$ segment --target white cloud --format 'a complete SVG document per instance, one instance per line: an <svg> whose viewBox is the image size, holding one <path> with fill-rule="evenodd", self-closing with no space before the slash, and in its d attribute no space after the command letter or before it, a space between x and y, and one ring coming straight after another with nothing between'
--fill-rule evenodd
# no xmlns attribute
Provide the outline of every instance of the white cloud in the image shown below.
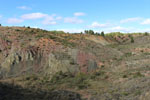
<svg viewBox="0 0 150 100"><path fill-rule="evenodd" d="M29 14L25 14L20 17L23 19L38 19L43 18L49 15L41 13L31 13Z"/></svg>
<svg viewBox="0 0 150 100"><path fill-rule="evenodd" d="M77 33L84 32L84 30L82 29L57 29L58 31L62 31L72 33Z"/></svg>
<svg viewBox="0 0 150 100"><path fill-rule="evenodd" d="M113 27L112 30L120 30L118 31L122 30L126 30L127 29L120 26L116 26L118 27Z"/></svg>
<svg viewBox="0 0 150 100"><path fill-rule="evenodd" d="M47 25L54 25L58 23L54 20L46 19L42 22L42 24Z"/></svg>
<svg viewBox="0 0 150 100"><path fill-rule="evenodd" d="M53 21L54 19L54 17L52 16L48 16L44 19L47 21Z"/></svg>
<svg viewBox="0 0 150 100"><path fill-rule="evenodd" d="M66 23L79 24L84 22L84 21L75 17L68 17L64 19L65 24Z"/></svg>
<svg viewBox="0 0 150 100"><path fill-rule="evenodd" d="M49 16L51 15L47 16L46 16L42 23L42 24L47 25L54 25L58 23L55 21L61 20L63 18L59 16L58 18L55 14L55 16L53 15Z"/></svg>
<svg viewBox="0 0 150 100"><path fill-rule="evenodd" d="M54 25L58 23L56 21L63 19L62 18L61 16L58 16L55 14L50 15L42 13L31 13L29 14L25 14L21 16L21 19L26 20L40 19L44 19L43 20L41 23L45 25Z"/></svg>
<svg viewBox="0 0 150 100"><path fill-rule="evenodd" d="M52 22L48 22L47 25L56 25L58 23L55 21L50 21Z"/></svg>
<svg viewBox="0 0 150 100"><path fill-rule="evenodd" d="M123 23L134 22L141 20L143 18L137 17L133 18L128 18L120 21L120 23Z"/></svg>
<svg viewBox="0 0 150 100"><path fill-rule="evenodd" d="M102 31L105 31L107 33L114 32L118 32L129 33L133 33L137 32L138 33L139 32L143 32L141 33L146 32L150 32L150 28L145 28L141 29L143 28L140 29L135 27L127 27L115 26L117 27L108 28Z"/></svg>
<svg viewBox="0 0 150 100"><path fill-rule="evenodd" d="M55 20L61 20L63 18L60 16L55 18L57 19Z"/></svg>
<svg viewBox="0 0 150 100"><path fill-rule="evenodd" d="M17 9L27 10L31 10L31 8L26 6L21 6L16 8L19 8Z"/></svg>
<svg viewBox="0 0 150 100"><path fill-rule="evenodd" d="M2 15L0 15L0 20L2 17Z"/></svg>
<svg viewBox="0 0 150 100"><path fill-rule="evenodd" d="M55 14L50 15L48 14L42 13L36 12L38 13L29 13L21 15L18 19L16 18L10 18L6 21L9 23L20 23L27 20L38 20L38 19L42 20L41 23L41 24L48 25L54 25L61 21L65 21L63 22L66 23L79 24L85 22L83 20L78 18L74 16L75 17L68 17L64 18L60 16L58 16ZM81 16L85 14L82 13L75 13L76 16ZM27 7L21 7L19 8L23 8L23 9Z"/></svg>
<svg viewBox="0 0 150 100"><path fill-rule="evenodd" d="M11 24L15 24L22 23L24 21L21 19L13 18L9 18L7 21L7 23Z"/></svg>
<svg viewBox="0 0 150 100"><path fill-rule="evenodd" d="M150 19L147 19L145 20L140 24L145 25L149 25L150 23Z"/></svg>
<svg viewBox="0 0 150 100"><path fill-rule="evenodd" d="M131 28L127 28L119 26L115 26L117 27L113 27L109 29L107 29L107 31L112 32L126 32L124 33L128 32L131 32L135 29Z"/></svg>
<svg viewBox="0 0 150 100"><path fill-rule="evenodd" d="M88 27L93 28L104 28L112 26L110 25L112 24L107 23L105 24L101 24L97 22L94 22Z"/></svg>
<svg viewBox="0 0 150 100"><path fill-rule="evenodd" d="M84 16L86 14L82 12L77 12L73 14L75 15L73 16Z"/></svg>
<svg viewBox="0 0 150 100"><path fill-rule="evenodd" d="M150 32L150 28L146 28L145 29L141 29L137 32Z"/></svg>

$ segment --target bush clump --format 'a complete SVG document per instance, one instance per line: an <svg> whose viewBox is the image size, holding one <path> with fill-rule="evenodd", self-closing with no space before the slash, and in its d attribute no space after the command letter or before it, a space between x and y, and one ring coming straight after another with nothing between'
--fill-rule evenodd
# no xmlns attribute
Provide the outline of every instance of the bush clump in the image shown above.
<svg viewBox="0 0 150 100"><path fill-rule="evenodd" d="M59 72L55 74L52 78L50 82L52 82L50 83L54 85L55 83L55 85L60 84L68 84L69 87L73 87L79 89L83 89L88 87L89 86L88 82L87 78L88 80L88 75L84 74L85 73L80 73L76 75L72 75L74 74L68 73Z"/></svg>
<svg viewBox="0 0 150 100"><path fill-rule="evenodd" d="M67 84L68 87L71 88L84 89L89 87L90 85L90 80L94 80L99 78L104 79L108 78L107 76L106 78L105 72L101 71L97 71L99 72L90 73L86 74L87 73L79 73L75 75L72 74L68 72L68 73L59 72L54 75L51 79L50 83L52 84L50 85L54 85Z"/></svg>

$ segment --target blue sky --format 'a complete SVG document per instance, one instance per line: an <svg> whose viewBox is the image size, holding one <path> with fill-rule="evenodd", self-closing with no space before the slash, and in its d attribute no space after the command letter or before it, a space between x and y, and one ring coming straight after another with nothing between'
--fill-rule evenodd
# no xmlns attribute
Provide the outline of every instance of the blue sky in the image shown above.
<svg viewBox="0 0 150 100"><path fill-rule="evenodd" d="M150 5L150 0L0 0L0 23L5 26L29 26L37 28L41 28L49 30L62 30L68 32L80 32L85 30L86 29L91 29L98 32L102 31L109 32L119 32L117 31L124 32L150 32L150 15L149 10L150 8L149 3Z"/></svg>

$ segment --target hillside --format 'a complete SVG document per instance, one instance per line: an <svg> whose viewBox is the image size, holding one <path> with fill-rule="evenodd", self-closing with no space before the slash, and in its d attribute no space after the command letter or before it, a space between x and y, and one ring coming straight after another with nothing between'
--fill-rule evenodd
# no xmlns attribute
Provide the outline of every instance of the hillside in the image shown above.
<svg viewBox="0 0 150 100"><path fill-rule="evenodd" d="M150 43L150 34L117 34L113 33L104 35L106 36L83 34L72 34L66 33L59 31L49 31L27 27L0 27L0 94L0 99L3 100L22 100L80 100L147 100L150 96L150 86L149 88L150 80Z"/></svg>

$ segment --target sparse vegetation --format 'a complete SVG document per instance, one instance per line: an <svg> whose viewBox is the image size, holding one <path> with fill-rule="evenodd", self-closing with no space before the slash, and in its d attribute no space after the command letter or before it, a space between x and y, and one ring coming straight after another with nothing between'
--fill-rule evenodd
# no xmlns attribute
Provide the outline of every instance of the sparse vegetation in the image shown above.
<svg viewBox="0 0 150 100"><path fill-rule="evenodd" d="M62 31L50 31L39 29L24 27L5 27L1 26L0 29L0 76L0 99L5 100L10 100L10 98L5 98L8 96L12 98L17 98L21 100L30 100L30 98L38 100L49 100L49 98L58 97L73 97L79 94L84 98L93 100L94 99L100 100L98 98L105 100L109 99L120 100L129 99L136 100L140 98L140 97L144 98L145 94L150 92L149 84L150 82L150 67L149 69L150 47L149 43L150 41L150 37L149 33L123 33L119 32L109 33L97 32L86 30L86 34L76 33L72 34L66 33ZM1 94L5 93L7 95L1 95ZM71 100L66 98L63 100ZM74 91L73 93L70 91Z"/></svg>
<svg viewBox="0 0 150 100"><path fill-rule="evenodd" d="M96 77L105 75L104 74L103 72L95 72L94 74L90 74L88 75L84 73L79 73L76 75L74 75L70 73L65 73L59 72L55 74L52 78L50 82L54 85L60 84L58 85L63 84L67 84L67 87L75 88L80 89L84 89L89 87L90 86L89 79L93 79L92 80L96 79Z"/></svg>
<svg viewBox="0 0 150 100"><path fill-rule="evenodd" d="M145 76L140 73L141 72L136 72L133 76L134 78L143 77Z"/></svg>
<svg viewBox="0 0 150 100"><path fill-rule="evenodd" d="M118 36L123 36L125 34L118 32L114 32L110 33L108 33L105 35L111 37Z"/></svg>
<svg viewBox="0 0 150 100"><path fill-rule="evenodd" d="M65 34L65 32L63 31L49 31L52 32L54 34Z"/></svg>

